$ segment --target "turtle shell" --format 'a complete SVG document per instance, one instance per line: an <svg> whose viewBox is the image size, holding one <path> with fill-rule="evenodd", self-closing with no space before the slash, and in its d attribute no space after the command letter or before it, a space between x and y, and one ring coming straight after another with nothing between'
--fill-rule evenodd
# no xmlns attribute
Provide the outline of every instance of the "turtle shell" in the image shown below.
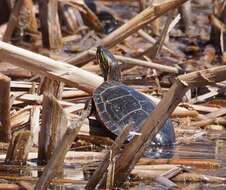
<svg viewBox="0 0 226 190"><path fill-rule="evenodd" d="M145 96L133 89L119 82L115 81L105 81L94 91L93 95L93 99L99 118L102 122L113 134L118 135L120 134L123 128L127 124L132 121L134 123L132 131L138 132L143 122L155 108L155 103ZM170 120L168 120L160 131L156 136L154 140L155 143L161 145L169 145L175 143L175 135L173 126ZM128 139L132 138L130 136Z"/></svg>

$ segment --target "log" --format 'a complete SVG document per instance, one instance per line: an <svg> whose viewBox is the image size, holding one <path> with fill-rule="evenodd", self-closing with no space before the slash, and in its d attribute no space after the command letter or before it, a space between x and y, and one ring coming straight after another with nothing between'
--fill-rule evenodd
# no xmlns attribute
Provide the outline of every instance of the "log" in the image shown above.
<svg viewBox="0 0 226 190"><path fill-rule="evenodd" d="M4 42L0 41L0 56L1 60L4 60L10 63L18 66L23 68L45 76L49 78L61 81L68 85L73 86L90 93L98 86L103 82L103 78L94 74L79 68L71 65L64 62L56 61L52 59L38 54L9 44Z"/></svg>
<svg viewBox="0 0 226 190"><path fill-rule="evenodd" d="M68 85L73 86L77 88L85 91L89 93L92 93L94 89L98 87L103 81L103 78L92 73L71 65L64 62L56 61L52 59L15 46L0 41L0 57L1 59L23 68L37 73L52 79L58 80L63 82ZM157 104L159 101L159 99L148 95L146 95L150 98ZM186 111L186 109L178 107L176 111L180 112L181 111Z"/></svg>
<svg viewBox="0 0 226 190"><path fill-rule="evenodd" d="M1 175L0 178L2 179L9 180L18 181L22 181L35 182L39 180L39 178L38 177L24 176L7 176ZM50 182L53 184L64 184L66 183L71 184L75 184L84 185L86 182L82 180L67 179L65 178L59 178L57 179L52 179ZM44 190L43 188L42 190Z"/></svg>

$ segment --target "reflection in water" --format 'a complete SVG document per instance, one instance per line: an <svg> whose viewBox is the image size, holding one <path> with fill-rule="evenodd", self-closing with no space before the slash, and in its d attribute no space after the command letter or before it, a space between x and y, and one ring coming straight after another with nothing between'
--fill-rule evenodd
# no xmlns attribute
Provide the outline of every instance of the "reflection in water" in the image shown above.
<svg viewBox="0 0 226 190"><path fill-rule="evenodd" d="M216 136L216 133L209 133L204 138L188 142L177 144L173 147L161 148L153 148L152 151L146 151L145 156L147 157L156 158L179 159L204 160L208 159L220 161L222 163L222 167L217 169L210 169L206 170L202 169L192 169L194 171L208 175L224 177L226 176L226 141L222 134ZM83 167L85 167L77 162L79 161L72 157L68 160L67 160L64 166L64 177L68 179L81 180L84 184L51 184L48 189L55 190L79 190L84 189L85 181L84 182ZM194 183L188 184L180 183L176 183L180 188L184 190L191 189L216 190L214 189L221 190L226 189L226 185L214 184ZM29 176L37 177L37 172L44 168L37 167L36 164L37 160L33 159L28 161L28 167L21 167L19 174L16 175L26 176L31 175ZM146 190L144 189L153 190L163 190L167 188L157 183L145 184L143 182L139 182L139 184L129 189L134 190ZM5 175L10 176L11 174L12 168L9 168L9 170L4 170L6 171L0 175ZM30 183L34 183L34 181Z"/></svg>

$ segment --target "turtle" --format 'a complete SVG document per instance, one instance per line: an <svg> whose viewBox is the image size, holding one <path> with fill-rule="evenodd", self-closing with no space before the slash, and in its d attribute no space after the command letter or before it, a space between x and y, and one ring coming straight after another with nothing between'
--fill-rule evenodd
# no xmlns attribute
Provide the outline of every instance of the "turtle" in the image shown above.
<svg viewBox="0 0 226 190"><path fill-rule="evenodd" d="M129 141L138 133L142 124L145 120L155 108L155 103L147 97L141 93L130 87L126 85L121 82L121 73L119 65L117 61L110 51L104 47L98 46L96 53L96 59L100 67L100 69L104 78L104 82L94 90L92 97L91 110L90 114L95 116L96 120L90 120L91 125L97 125L101 126L110 138L114 139L120 134L122 130L129 122L133 124L130 134L127 139ZM164 125L164 126L155 137L152 143L156 145L171 146L175 143L175 134L173 124L169 118Z"/></svg>

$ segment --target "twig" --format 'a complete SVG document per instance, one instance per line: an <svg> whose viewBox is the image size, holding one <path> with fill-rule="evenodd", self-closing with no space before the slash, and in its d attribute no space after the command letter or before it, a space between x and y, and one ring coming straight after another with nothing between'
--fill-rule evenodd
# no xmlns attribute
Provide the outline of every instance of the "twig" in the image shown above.
<svg viewBox="0 0 226 190"><path fill-rule="evenodd" d="M156 63L148 61L141 60L139 59L131 58L123 56L118 55L114 55L115 58L120 61L130 64L141 66L143 66L159 70L160 71L172 73L179 74L180 70L177 68L169 66L163 65ZM93 55L93 56L97 53L93 50L88 50L88 54Z"/></svg>

